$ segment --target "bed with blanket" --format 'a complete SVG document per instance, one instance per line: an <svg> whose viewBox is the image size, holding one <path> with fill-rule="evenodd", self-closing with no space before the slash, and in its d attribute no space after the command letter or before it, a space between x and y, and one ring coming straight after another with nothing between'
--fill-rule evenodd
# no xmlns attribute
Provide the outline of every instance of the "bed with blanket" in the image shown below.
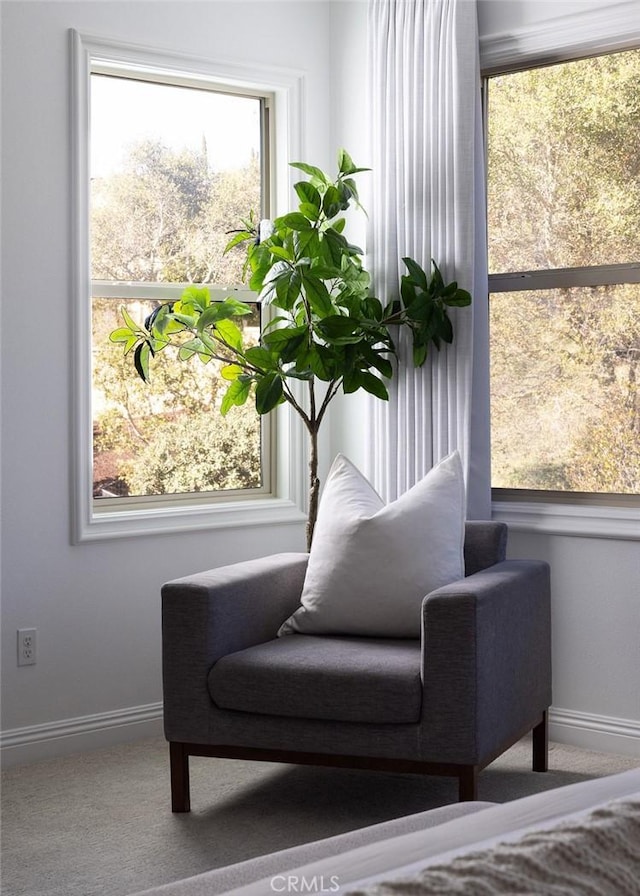
<svg viewBox="0 0 640 896"><path fill-rule="evenodd" d="M475 896L537 893L555 896L640 896L640 768L612 776L582 782L502 804L480 802L458 803L289 849L145 891L137 896L271 896L275 893L330 893L354 896L430 896L436 894Z"/></svg>

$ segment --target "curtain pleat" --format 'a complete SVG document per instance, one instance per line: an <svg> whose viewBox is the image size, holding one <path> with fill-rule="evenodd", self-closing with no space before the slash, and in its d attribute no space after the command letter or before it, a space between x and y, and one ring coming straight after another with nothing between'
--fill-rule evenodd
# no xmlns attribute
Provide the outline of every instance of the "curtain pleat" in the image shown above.
<svg viewBox="0 0 640 896"><path fill-rule="evenodd" d="M433 257L447 280L455 279L475 297L470 308L450 310L455 332L453 345L431 352L423 368L413 369L410 335L402 333L397 341L400 361L390 387L390 403L370 400L367 473L386 501L394 499L420 479L439 460L458 447L467 473L468 517L486 518L490 515L489 474L487 275L486 268L484 176L476 6L474 0L369 0L369 83L373 176L367 265L373 276L374 291L384 303L397 295L404 266L402 256L411 256L427 271Z"/></svg>

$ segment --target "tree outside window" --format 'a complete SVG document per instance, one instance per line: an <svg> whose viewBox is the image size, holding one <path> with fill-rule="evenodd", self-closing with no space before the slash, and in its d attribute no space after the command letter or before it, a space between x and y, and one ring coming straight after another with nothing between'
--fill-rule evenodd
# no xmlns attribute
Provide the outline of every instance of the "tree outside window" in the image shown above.
<svg viewBox="0 0 640 896"><path fill-rule="evenodd" d="M492 421L492 486L541 492L634 495L640 494L640 116L640 50L632 50L488 78L488 173Z"/></svg>
<svg viewBox="0 0 640 896"><path fill-rule="evenodd" d="M236 408L225 418L218 411L226 385L211 365L184 365L168 352L155 367L149 387L133 379L119 347L109 342L109 334L118 324L121 305L141 320L152 312L159 298L180 297L184 283L206 283L226 290L237 289L242 279L240 253L223 254L230 232L251 209L259 217L266 205L264 98L94 72L91 76L91 179L90 208L93 362L93 495L100 500L128 497L257 490L268 484L268 438L253 407ZM246 337L259 339L261 309L255 303L255 313L245 321Z"/></svg>

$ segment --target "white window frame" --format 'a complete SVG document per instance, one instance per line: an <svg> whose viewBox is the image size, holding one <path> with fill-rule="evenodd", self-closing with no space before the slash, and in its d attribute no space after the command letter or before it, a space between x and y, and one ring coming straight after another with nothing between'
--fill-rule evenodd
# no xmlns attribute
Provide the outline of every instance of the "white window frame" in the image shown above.
<svg viewBox="0 0 640 896"><path fill-rule="evenodd" d="M591 56L640 47L640 9L635 0L627 0L612 7L583 11L522 27L504 34L487 35L480 40L480 60L483 77ZM547 500L531 500L524 496L521 500L492 500L492 518L508 523L511 530L569 536L640 540L640 507L607 501L606 496L563 496L562 502ZM640 265L622 265L602 267L603 282L615 281L624 268L625 282L637 282L640 277ZM541 288L566 285L564 272L532 272ZM521 288L532 289L532 279L527 275L516 274L490 278L490 291L511 286L507 281L508 276L520 279ZM594 268L589 276L593 279Z"/></svg>
<svg viewBox="0 0 640 896"><path fill-rule="evenodd" d="M138 73L159 80L164 76L171 83L197 84L269 94L273 97L272 146L270 177L274 215L285 213L288 207L293 179L287 161L300 157L302 114L303 76L298 72L262 66L220 62L105 39L71 30L71 75L72 146L71 159L72 208L71 313L73 344L71 387L72 426L70 459L71 503L71 541L75 544L105 539L183 531L303 522L306 518L306 466L307 442L302 421L284 405L276 409L272 451L271 487L268 494L245 496L237 492L204 501L172 496L168 501L133 502L125 508L120 501L110 509L93 498L93 463L91 385L91 308L92 294L89 229L89 165L90 75L96 69ZM154 296L161 298L162 287L154 287Z"/></svg>

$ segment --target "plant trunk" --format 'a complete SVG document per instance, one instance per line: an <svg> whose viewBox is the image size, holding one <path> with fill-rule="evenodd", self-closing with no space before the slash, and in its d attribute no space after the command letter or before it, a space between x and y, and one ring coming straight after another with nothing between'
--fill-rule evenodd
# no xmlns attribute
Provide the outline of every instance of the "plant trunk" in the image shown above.
<svg viewBox="0 0 640 896"><path fill-rule="evenodd" d="M318 510L320 483L318 477L318 433L316 428L310 428L310 459L309 464L310 476L309 509L306 529L307 545L307 550L310 551Z"/></svg>

